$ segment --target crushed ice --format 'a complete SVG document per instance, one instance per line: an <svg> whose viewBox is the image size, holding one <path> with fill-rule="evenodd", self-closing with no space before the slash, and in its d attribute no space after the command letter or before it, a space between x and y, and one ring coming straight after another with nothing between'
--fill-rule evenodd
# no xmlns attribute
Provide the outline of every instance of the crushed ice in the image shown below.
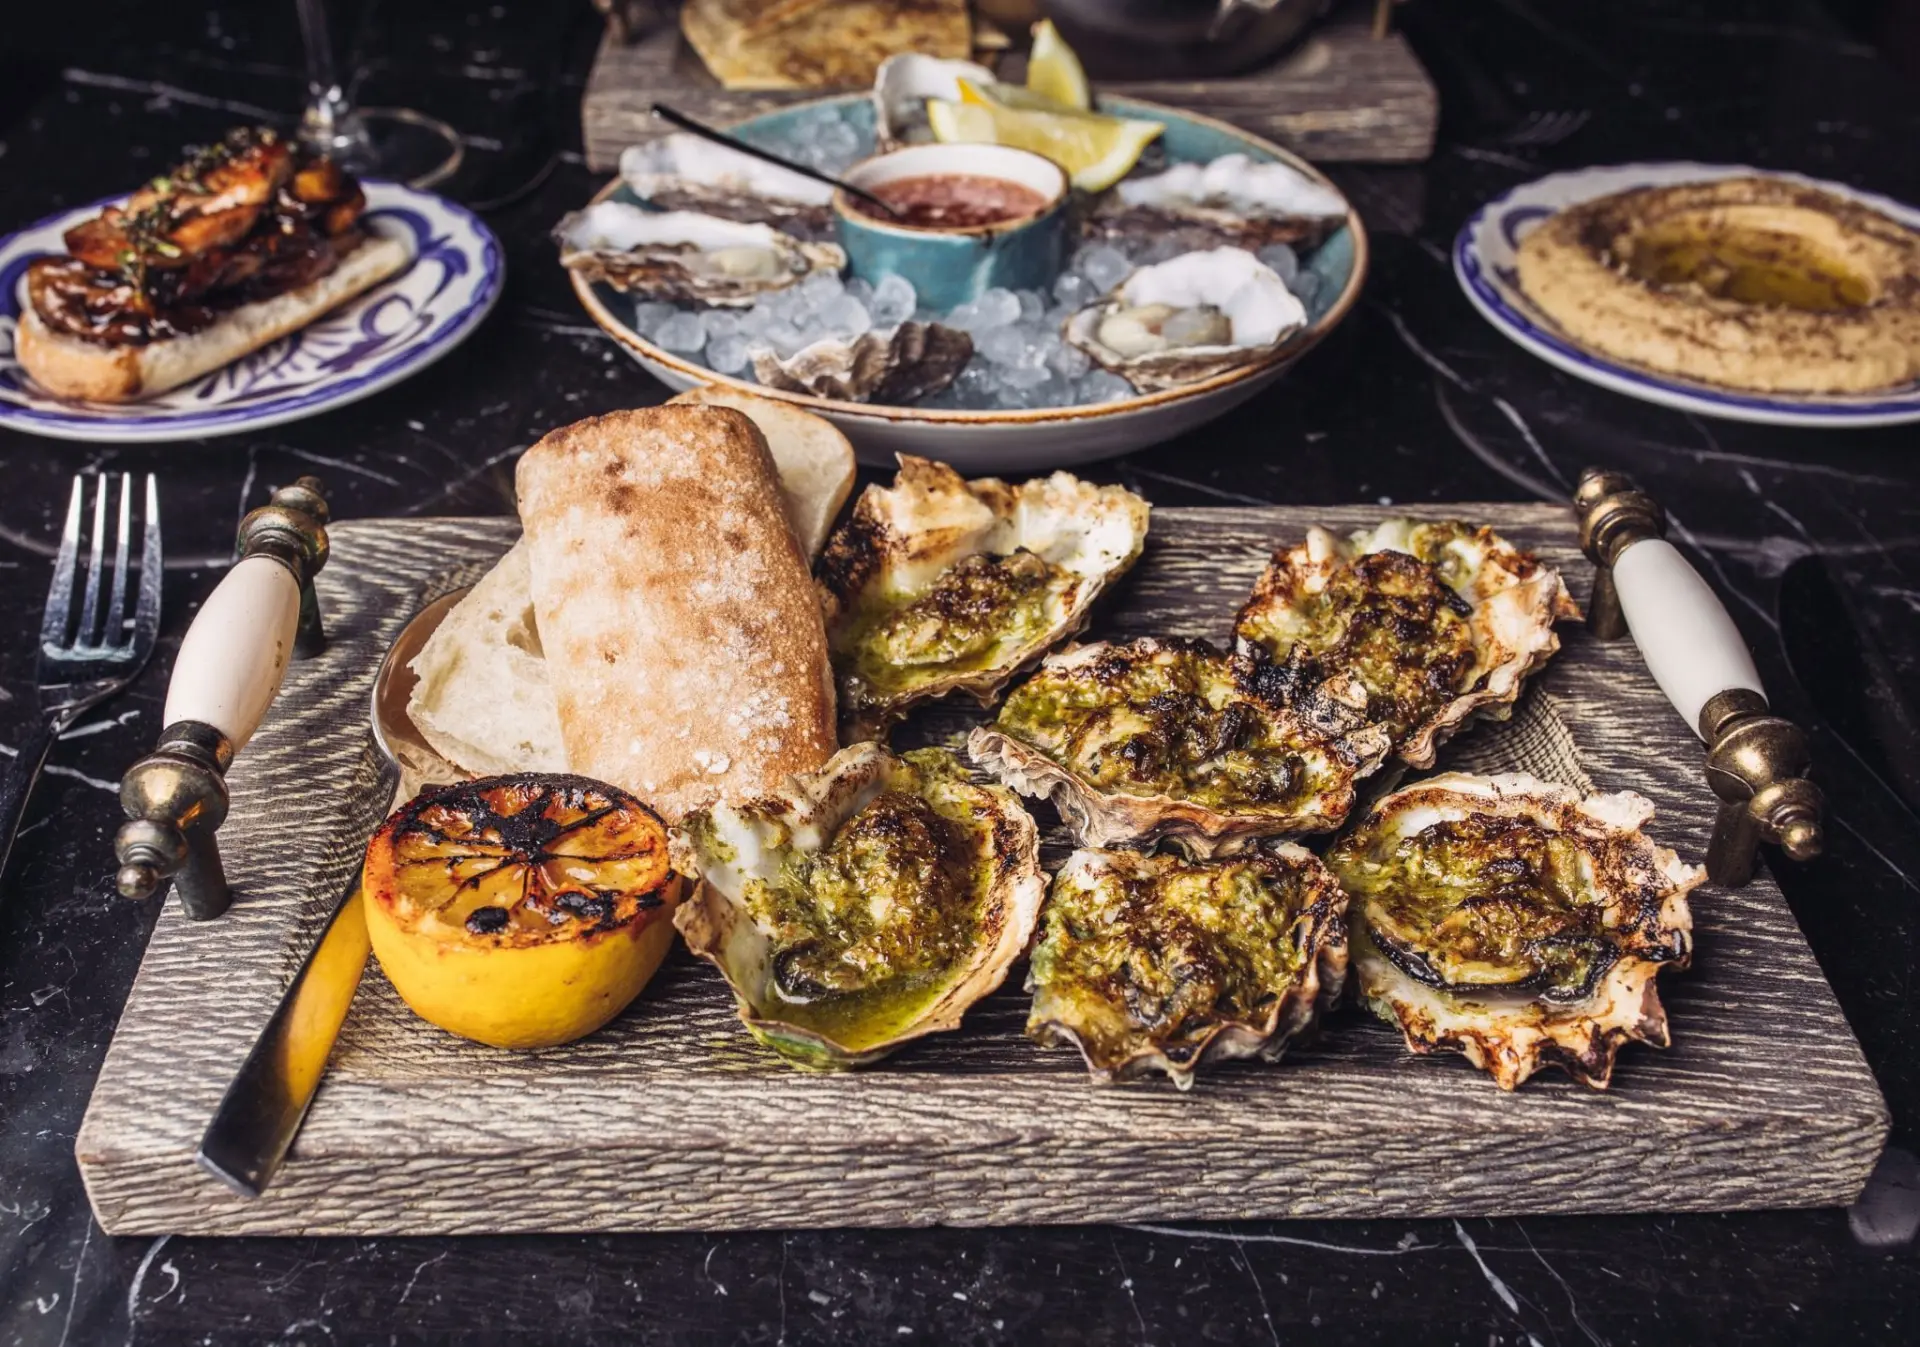
<svg viewBox="0 0 1920 1347"><path fill-rule="evenodd" d="M653 301L636 304L631 326L639 335L676 354L695 359L719 373L752 380L751 351L767 346L786 359L812 343L830 337L847 340L912 318L962 328L972 335L976 353L952 386L916 405L949 410L1029 409L1102 403L1134 395L1125 379L1093 366L1084 353L1065 343L1060 330L1069 315L1116 288L1134 268L1167 260L1182 250L1175 239L1108 241L1082 246L1046 292L993 289L946 312L921 308L911 282L892 274L876 284L823 271L742 309L691 309ZM840 117L813 122L807 135L772 147L812 167L837 174L864 154L870 130ZM1322 278L1283 243L1259 249L1258 258L1280 275L1314 319L1322 314Z"/></svg>

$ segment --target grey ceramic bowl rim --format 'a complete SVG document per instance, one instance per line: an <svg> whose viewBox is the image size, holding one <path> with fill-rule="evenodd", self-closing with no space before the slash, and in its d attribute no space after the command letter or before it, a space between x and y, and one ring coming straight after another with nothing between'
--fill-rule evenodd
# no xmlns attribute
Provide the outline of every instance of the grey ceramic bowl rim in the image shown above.
<svg viewBox="0 0 1920 1347"><path fill-rule="evenodd" d="M958 239L972 239L1016 232L1041 223L1062 210L1071 196L1072 187L1069 175L1058 165L1044 156L1017 146L988 145L983 147L1006 151L1039 161L1059 178L1059 187L1039 208L1024 215L979 225L963 226L916 226L904 225L863 211L852 205L844 189L836 188L830 202L834 215L840 219L877 233L908 239L950 237ZM863 167L921 147L917 146L901 146L862 158L841 176L856 186L864 186L855 176ZM975 176L999 176L982 173Z"/></svg>
<svg viewBox="0 0 1920 1347"><path fill-rule="evenodd" d="M741 393L778 400L814 412L892 424L1010 426L1121 418L1150 408L1206 396L1297 359L1322 341L1353 309L1369 270L1369 241L1358 212L1349 202L1345 224L1353 236L1354 262L1347 284L1323 316L1259 361L1177 388L1100 403L1068 407L971 411L876 405L789 392L722 373L655 346L621 323L593 293L593 287L577 271L568 274L575 293L593 321L623 346L696 382L728 388ZM1125 98L1127 104L1151 114L1161 113L1211 128L1246 141L1335 191L1340 191L1324 173L1294 153L1231 123L1145 100ZM860 94L842 94L786 105L783 112L865 98ZM618 175L591 198L594 204L607 198L622 185Z"/></svg>

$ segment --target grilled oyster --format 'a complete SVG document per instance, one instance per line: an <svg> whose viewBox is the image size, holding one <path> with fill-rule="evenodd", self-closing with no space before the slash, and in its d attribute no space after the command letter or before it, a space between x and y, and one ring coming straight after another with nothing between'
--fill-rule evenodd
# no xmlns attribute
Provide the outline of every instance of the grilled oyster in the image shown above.
<svg viewBox="0 0 1920 1347"><path fill-rule="evenodd" d="M564 266L590 280L654 300L725 307L750 307L761 294L794 285L815 271L843 269L848 259L837 245L800 242L765 224L742 223L689 211L653 211L625 202L606 200L564 217L554 231Z"/></svg>
<svg viewBox="0 0 1920 1347"><path fill-rule="evenodd" d="M621 177L636 196L664 211L697 211L732 221L777 223L813 238L830 234L832 187L751 155L688 133L676 132L623 150L619 163Z"/></svg>
<svg viewBox="0 0 1920 1347"><path fill-rule="evenodd" d="M1202 163L1178 163L1160 173L1123 178L1088 217L1088 232L1126 238L1153 237L1180 230L1182 238L1205 239L1203 246L1235 246L1252 250L1279 242L1305 249L1317 246L1345 221L1349 206L1338 191L1283 162L1255 160L1236 152Z"/></svg>
<svg viewBox="0 0 1920 1347"><path fill-rule="evenodd" d="M1224 247L1186 253L1159 264L1137 268L1112 294L1070 316L1063 328L1064 339L1142 392L1161 391L1267 359L1308 322L1305 308L1277 273L1242 248Z"/></svg>
<svg viewBox="0 0 1920 1347"><path fill-rule="evenodd" d="M826 338L810 344L784 360L770 347L754 347L750 352L756 379L768 387L837 400L906 405L949 387L974 353L972 339L968 332L940 324L907 321L890 328L867 332L854 339Z"/></svg>
<svg viewBox="0 0 1920 1347"><path fill-rule="evenodd" d="M1356 675L1367 689L1369 716L1390 728L1397 756L1414 767L1431 766L1437 748L1476 714L1505 717L1529 677L1560 647L1552 623L1580 615L1559 574L1487 529L1453 521L1423 522L1397 517L1342 539L1317 527L1296 547L1276 552L1235 624L1237 646L1248 654L1263 650L1303 686L1330 675Z"/></svg>
<svg viewBox="0 0 1920 1347"><path fill-rule="evenodd" d="M1691 918L1686 894L1706 877L1640 833L1653 806L1635 793L1590 795L1525 776L1478 777L1445 773L1385 796L1328 853L1327 862L1350 897L1353 953L1361 997L1379 1016L1399 1026L1413 1052L1459 1051L1510 1091L1543 1066L1556 1066L1595 1089L1607 1086L1619 1046L1633 1040L1666 1047L1669 1030L1653 979L1663 967L1686 968L1691 954Z"/></svg>
<svg viewBox="0 0 1920 1347"><path fill-rule="evenodd" d="M1354 804L1356 781L1377 769L1390 748L1386 730L1365 723L1365 697L1357 681L1328 680L1292 698L1272 666L1245 655L1224 653L1204 641L1143 638L1122 644L1102 643L1076 647L1047 658L1035 675L1011 693L994 723L973 730L967 749L978 764L1024 795L1050 796L1081 846L1146 845L1164 836L1199 857L1232 852L1254 839L1329 831L1341 825Z"/></svg>
<svg viewBox="0 0 1920 1347"><path fill-rule="evenodd" d="M999 986L1031 938L1045 889L1034 823L1009 791L975 784L950 751L924 748L898 758L879 745L865 742L842 750L818 772L793 779L784 792L742 804L719 804L686 817L674 837L676 865L700 878L696 892L676 911L676 923L693 952L718 966L734 990L742 1020L754 1037L799 1066L820 1069L865 1065L919 1036L955 1028L968 1007Z"/></svg>
<svg viewBox="0 0 1920 1347"><path fill-rule="evenodd" d="M914 704L960 691L989 706L1018 671L1084 626L1096 596L1130 567L1142 550L1148 523L1148 502L1118 486L1096 487L1063 472L1012 487L995 478L966 481L946 465L902 454L894 486L867 488L846 522L829 541L818 568L826 605L828 639L839 688L843 740L879 735Z"/></svg>
<svg viewBox="0 0 1920 1347"><path fill-rule="evenodd" d="M1204 1061L1257 1055L1273 1061L1341 995L1347 961L1344 916L1348 900L1327 868L1302 847L1283 845L1222 860L1198 861L1120 851L1086 850L1074 852L1053 880L1041 935L1032 955L1028 984L1034 995L1027 1033L1041 1043L1065 1042L1079 1047L1096 1082L1105 1083L1159 1070L1184 1092Z"/></svg>

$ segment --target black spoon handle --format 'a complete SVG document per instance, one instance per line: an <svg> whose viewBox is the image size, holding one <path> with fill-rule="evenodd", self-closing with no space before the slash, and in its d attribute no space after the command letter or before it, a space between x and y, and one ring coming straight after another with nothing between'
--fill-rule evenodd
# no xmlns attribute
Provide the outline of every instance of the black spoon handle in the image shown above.
<svg viewBox="0 0 1920 1347"><path fill-rule="evenodd" d="M792 161L699 122L666 105L655 103L650 110L656 117L692 134L778 166L815 181L837 188L878 208L892 218L900 219L900 211L870 192L824 173Z"/></svg>

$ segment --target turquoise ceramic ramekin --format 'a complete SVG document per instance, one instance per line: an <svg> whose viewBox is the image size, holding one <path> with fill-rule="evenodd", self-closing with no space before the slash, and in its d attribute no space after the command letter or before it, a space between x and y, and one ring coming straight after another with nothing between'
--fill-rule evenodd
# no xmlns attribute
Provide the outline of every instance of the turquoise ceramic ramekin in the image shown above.
<svg viewBox="0 0 1920 1347"><path fill-rule="evenodd" d="M875 285L888 274L900 274L913 284L921 306L942 311L976 298L990 288L1039 289L1050 285L1062 266L1068 181L1061 168L1041 155L1011 147L983 144L926 144L906 147L862 161L842 175L850 185L868 189L903 178L963 174L1013 181L1038 193L1047 204L1037 213L1006 222L963 228L917 228L893 224L854 209L839 191L833 201L838 239L848 256L852 273Z"/></svg>

